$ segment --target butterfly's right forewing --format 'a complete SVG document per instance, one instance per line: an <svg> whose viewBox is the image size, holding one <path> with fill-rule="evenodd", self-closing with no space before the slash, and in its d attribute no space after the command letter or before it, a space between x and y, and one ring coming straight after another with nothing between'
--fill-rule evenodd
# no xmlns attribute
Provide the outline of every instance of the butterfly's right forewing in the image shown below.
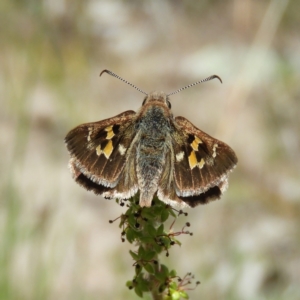
<svg viewBox="0 0 300 300"><path fill-rule="evenodd" d="M79 179L85 177L97 186L89 188L94 190L99 185L106 187L113 187L118 183L119 177L124 167L126 160L126 154L134 137L134 118L136 114L134 111L127 111L112 118L97 122L83 124L75 128L68 133L65 139L66 144L71 156L70 165L74 177ZM85 185L82 183L87 189L88 182L87 180ZM99 194L104 189L99 189Z"/></svg>

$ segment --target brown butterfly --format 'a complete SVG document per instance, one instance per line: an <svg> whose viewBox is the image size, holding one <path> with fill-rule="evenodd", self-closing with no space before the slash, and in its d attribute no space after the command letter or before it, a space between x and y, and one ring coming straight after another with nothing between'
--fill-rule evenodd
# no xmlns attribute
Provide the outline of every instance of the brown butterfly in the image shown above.
<svg viewBox="0 0 300 300"><path fill-rule="evenodd" d="M204 204L219 198L228 186L228 176L237 163L237 158L233 150L226 144L210 136L199 129L183 117L173 117L169 96L196 84L216 78L222 82L218 76L214 75L180 89L168 95L162 92L155 92L147 94L109 70L105 70L100 73L107 73L127 83L146 95L141 108L138 112L126 111L114 117L100 121L79 125L69 132L65 139L66 144L71 157L69 165L73 176L77 183L90 190L107 198L127 199L139 192L139 203L141 207L149 207L155 195L162 201L173 206L183 207L187 206L194 207L199 204Z"/></svg>

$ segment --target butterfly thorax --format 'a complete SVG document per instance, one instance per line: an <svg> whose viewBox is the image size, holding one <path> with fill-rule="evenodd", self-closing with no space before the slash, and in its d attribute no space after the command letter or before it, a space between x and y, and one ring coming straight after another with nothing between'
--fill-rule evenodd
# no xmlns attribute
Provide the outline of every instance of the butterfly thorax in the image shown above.
<svg viewBox="0 0 300 300"><path fill-rule="evenodd" d="M136 168L140 193L140 206L150 206L154 195L157 191L159 182L165 162L165 157L168 150L168 142L165 142L169 139L171 128L170 119L171 121L171 113L166 103L167 99L165 94L157 93L152 93L147 98L137 117L136 129L140 137L137 145Z"/></svg>

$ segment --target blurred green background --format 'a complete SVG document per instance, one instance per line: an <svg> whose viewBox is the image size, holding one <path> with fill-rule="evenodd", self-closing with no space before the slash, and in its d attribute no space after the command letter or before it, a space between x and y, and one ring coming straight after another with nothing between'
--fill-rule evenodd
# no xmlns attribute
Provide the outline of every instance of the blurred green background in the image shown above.
<svg viewBox="0 0 300 300"><path fill-rule="evenodd" d="M109 225L108 221L125 211L113 201L107 201L81 188L73 181L67 167L68 155L63 139L68 131L81 123L95 121L110 117L127 110L137 110L141 105L144 96L127 85L106 74L99 78L99 72L106 67L147 92L154 90L172 91L216 73L224 80L222 85L216 80L185 90L171 98L174 116L181 115L209 134L228 143L237 153L240 162L230 177L229 188L222 200L189 210L189 216L175 223L178 230L186 220L191 222L192 237L182 236L182 247L173 248L165 262L183 275L190 270L202 284L189 294L192 299L300 299L300 148L299 135L300 123L299 88L300 74L299 1L276 0L186 1L133 1L3 0L0 5L0 104L0 126L1 168L0 179L0 299L136 299L135 293L125 288L125 282L133 277L134 271L128 251L132 246L121 243L119 229L116 223Z"/></svg>

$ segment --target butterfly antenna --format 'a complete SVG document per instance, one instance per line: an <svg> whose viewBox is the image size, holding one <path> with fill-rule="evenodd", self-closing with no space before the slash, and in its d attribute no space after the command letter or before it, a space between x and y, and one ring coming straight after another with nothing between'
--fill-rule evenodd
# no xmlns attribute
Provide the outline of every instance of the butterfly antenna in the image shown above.
<svg viewBox="0 0 300 300"><path fill-rule="evenodd" d="M200 83L204 82L209 81L216 78L220 80L221 84L222 82L222 81L220 77L216 75L211 75L213 76L210 76L200 81L198 81L196 82L181 88L173 92L168 94L167 96L173 95L177 93L178 93L183 90L191 87Z"/></svg>
<svg viewBox="0 0 300 300"><path fill-rule="evenodd" d="M104 70L100 73L100 77L103 73L107 73L112 76L117 78L122 81L131 86L140 92L146 95L149 95L131 83L121 77L109 70L106 69Z"/></svg>

